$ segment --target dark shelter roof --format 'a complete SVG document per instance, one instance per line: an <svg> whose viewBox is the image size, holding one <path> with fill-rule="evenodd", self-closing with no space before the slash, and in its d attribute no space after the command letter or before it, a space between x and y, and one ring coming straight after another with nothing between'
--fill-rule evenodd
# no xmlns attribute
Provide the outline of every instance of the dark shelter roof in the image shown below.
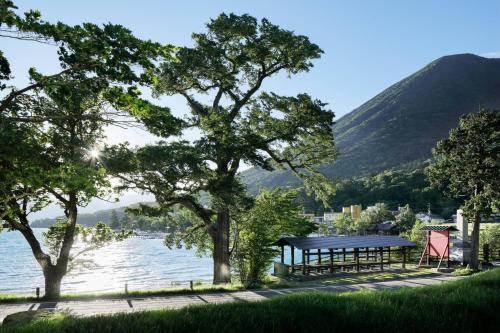
<svg viewBox="0 0 500 333"><path fill-rule="evenodd" d="M441 225L425 225L427 226L423 226L420 230L431 231L443 231L447 230L454 231L458 231L458 229L457 228L453 226Z"/></svg>
<svg viewBox="0 0 500 333"><path fill-rule="evenodd" d="M367 227L366 230L369 231L389 231L396 227L396 226L390 223L377 223L379 224L374 224Z"/></svg>
<svg viewBox="0 0 500 333"><path fill-rule="evenodd" d="M331 249L354 248L381 247L398 247L396 246L412 247L416 246L414 243L397 236L338 236L334 237L284 237L272 244L279 246L285 245L292 246L301 250L308 249Z"/></svg>

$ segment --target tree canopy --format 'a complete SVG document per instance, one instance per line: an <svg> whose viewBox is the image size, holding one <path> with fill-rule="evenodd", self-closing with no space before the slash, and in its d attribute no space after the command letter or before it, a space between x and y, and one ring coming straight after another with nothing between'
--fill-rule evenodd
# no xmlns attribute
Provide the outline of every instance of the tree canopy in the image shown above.
<svg viewBox="0 0 500 333"><path fill-rule="evenodd" d="M171 55L172 47L138 39L128 30L118 25L107 24L101 27L90 23L72 26L60 22L54 23L43 21L38 11L31 11L18 16L15 5L9 0L0 0L0 38L12 38L24 43L38 42L56 48L60 68L57 73L43 74L33 67L28 71L29 84L23 87L13 86L9 60L0 52L0 216L9 229L21 232L27 241L45 276L45 292L47 297L59 296L61 281L78 253L70 253L77 238L94 246L101 246L112 239L122 239L125 234L116 234L103 224L98 224L93 237L89 230L77 225L78 207L87 205L94 197L106 197L111 188L106 170L97 158L96 148L103 143L105 125L128 125L128 117L133 116L144 125L149 123L150 131L158 133L177 133L182 122L172 117L169 109L156 106L141 98L138 87L154 84L154 72L156 61ZM54 223L44 237L50 252L45 251L34 234L28 220L28 215L43 208L51 202L57 203L64 209L64 218Z"/></svg>
<svg viewBox="0 0 500 333"><path fill-rule="evenodd" d="M500 201L500 177L498 176L500 168L500 112L496 111L480 110L482 111L468 114L460 118L459 127L451 130L448 138L440 141L433 150L436 161L426 169L427 174L432 184L443 189L448 194L455 197L464 196L465 200L463 206L464 215L474 223L471 241L471 255L470 266L474 269L478 269L479 233L479 227L482 216L487 217L491 214L494 204Z"/></svg>
<svg viewBox="0 0 500 333"><path fill-rule="evenodd" d="M178 47L173 57L162 62L158 72L158 82L155 88L156 95L181 95L190 109L190 114L183 119L186 129L196 129L200 134L198 139L190 141L162 136L166 139L157 144L135 149L124 146L110 148L108 166L124 181L123 188L137 188L154 194L162 211L180 203L196 214L200 220L198 228L211 236L214 248L213 254L215 262L214 282L227 282L230 251L229 246L231 210L252 205L237 174L243 163L268 169L286 168L302 179L307 190L325 200L334 187L315 167L336 157L332 131L333 113L325 108L325 104L305 94L294 96L281 96L271 92L259 92L264 80L283 71L290 75L308 71L313 66L311 61L320 57L322 50L307 38L272 24L266 19L259 21L248 15L222 14L207 24L207 32L193 34L194 47ZM209 194L211 204L205 205L198 199L201 191Z"/></svg>

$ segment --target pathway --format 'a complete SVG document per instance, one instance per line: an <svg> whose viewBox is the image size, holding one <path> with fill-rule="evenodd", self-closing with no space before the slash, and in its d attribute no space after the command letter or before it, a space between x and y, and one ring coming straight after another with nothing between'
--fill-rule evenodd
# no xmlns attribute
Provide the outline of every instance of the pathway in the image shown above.
<svg viewBox="0 0 500 333"><path fill-rule="evenodd" d="M110 299L52 302L38 302L7 304L0 304L0 323L8 315L16 312L41 309L56 310L65 310L75 315L84 316L103 314L161 309L174 309L192 305L223 303L238 301L258 301L281 295L300 292L319 291L338 293L342 292L364 290L379 290L396 289L408 287L417 287L438 284L459 279L462 277L447 275L434 276L377 282L346 285L319 286L279 289L262 289L243 291L206 293L182 295L177 295L146 297L134 297L119 299Z"/></svg>

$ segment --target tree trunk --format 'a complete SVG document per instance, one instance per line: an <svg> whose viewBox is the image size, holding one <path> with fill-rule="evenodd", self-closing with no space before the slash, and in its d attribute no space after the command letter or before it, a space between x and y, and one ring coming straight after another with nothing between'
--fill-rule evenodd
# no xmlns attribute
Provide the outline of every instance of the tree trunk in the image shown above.
<svg viewBox="0 0 500 333"><path fill-rule="evenodd" d="M230 263L229 242L229 236L230 218L228 209L221 209L217 214L217 220L215 228L213 231L212 235L214 250L213 248L214 271L213 283L216 284L231 283Z"/></svg>
<svg viewBox="0 0 500 333"><path fill-rule="evenodd" d="M44 270L45 284L45 292L44 299L56 299L60 297L61 282L65 274L55 266L51 266Z"/></svg>
<svg viewBox="0 0 500 333"><path fill-rule="evenodd" d="M471 245L470 258L469 262L468 267L473 270L478 270L479 268L479 243L480 223L481 219L480 214L476 214L474 219L473 230L471 236Z"/></svg>

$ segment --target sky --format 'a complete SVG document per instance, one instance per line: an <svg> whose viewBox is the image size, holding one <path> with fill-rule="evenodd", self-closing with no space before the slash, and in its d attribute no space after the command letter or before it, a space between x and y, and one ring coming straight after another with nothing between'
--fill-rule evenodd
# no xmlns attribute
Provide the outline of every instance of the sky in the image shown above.
<svg viewBox="0 0 500 333"><path fill-rule="evenodd" d="M205 31L205 22L221 13L249 14L260 19L266 17L273 23L307 37L322 48L324 53L321 59L314 61L314 67L310 72L297 75L290 79L283 75L265 82L263 89L286 95L294 95L300 92L305 92L328 103L337 119L364 103L386 88L414 72L439 57L452 54L469 53L491 57L500 57L500 1L429 1L331 1L258 0L248 1L203 1L189 0L177 1L157 0L129 1L125 0L45 1L24 0L15 2L20 11L39 8L44 19L50 21L62 21L68 24L78 24L84 22L120 24L130 29L138 37L163 43L191 46L191 33ZM0 39L0 48L11 61L15 84L21 85L26 82L28 68L33 66L46 73L56 72L57 64L54 48L44 45ZM125 140L139 145L154 141L154 137L135 129L125 132L114 129L107 132L109 140L113 144ZM160 98L158 103L169 106L174 114L181 116L187 111L185 103L180 97ZM87 212L108 207L110 203L97 201L80 211ZM38 213L33 217L53 217L60 212L54 206ZM131 194L121 199L121 205L147 199L136 194Z"/></svg>

